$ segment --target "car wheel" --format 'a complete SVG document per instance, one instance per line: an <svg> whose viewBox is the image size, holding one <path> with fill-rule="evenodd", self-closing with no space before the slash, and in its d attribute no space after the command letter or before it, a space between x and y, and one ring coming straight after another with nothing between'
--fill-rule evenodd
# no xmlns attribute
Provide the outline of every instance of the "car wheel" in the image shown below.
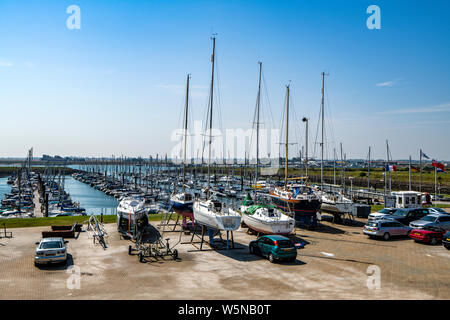
<svg viewBox="0 0 450 320"><path fill-rule="evenodd" d="M431 245L436 245L437 243L437 239L436 238L432 238L430 242Z"/></svg>
<svg viewBox="0 0 450 320"><path fill-rule="evenodd" d="M389 240L390 238L390 234L386 232L385 234L384 232L383 239L385 240Z"/></svg>
<svg viewBox="0 0 450 320"><path fill-rule="evenodd" d="M254 249L252 245L251 246L250 244L249 249L250 254L254 254Z"/></svg>
<svg viewBox="0 0 450 320"><path fill-rule="evenodd" d="M296 257L293 257L288 260L290 262L295 262L296 261Z"/></svg>
<svg viewBox="0 0 450 320"><path fill-rule="evenodd" d="M132 247L133 246L129 245L128 250L128 254L131 255L132 253Z"/></svg>
<svg viewBox="0 0 450 320"><path fill-rule="evenodd" d="M34 262L34 266L37 267L38 267L38 263L36 262Z"/></svg>
<svg viewBox="0 0 450 320"><path fill-rule="evenodd" d="M143 253L141 252L139 252L138 256L139 262L142 262L140 263L144 262L144 260Z"/></svg>
<svg viewBox="0 0 450 320"><path fill-rule="evenodd" d="M271 253L270 252L268 258L271 263L274 263L275 260L273 254Z"/></svg>
<svg viewBox="0 0 450 320"><path fill-rule="evenodd" d="M450 245L446 245L448 244L444 245L444 247L448 250L450 250Z"/></svg>

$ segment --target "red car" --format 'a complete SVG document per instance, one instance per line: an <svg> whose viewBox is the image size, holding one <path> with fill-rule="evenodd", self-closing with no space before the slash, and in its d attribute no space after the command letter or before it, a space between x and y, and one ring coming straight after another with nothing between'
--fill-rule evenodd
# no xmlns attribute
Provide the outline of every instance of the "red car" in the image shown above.
<svg viewBox="0 0 450 320"><path fill-rule="evenodd" d="M433 245L439 243L443 240L443 237L446 232L444 229L432 226L428 227L425 227L421 229L414 229L410 232L409 237L413 239L417 242L422 242L429 243Z"/></svg>

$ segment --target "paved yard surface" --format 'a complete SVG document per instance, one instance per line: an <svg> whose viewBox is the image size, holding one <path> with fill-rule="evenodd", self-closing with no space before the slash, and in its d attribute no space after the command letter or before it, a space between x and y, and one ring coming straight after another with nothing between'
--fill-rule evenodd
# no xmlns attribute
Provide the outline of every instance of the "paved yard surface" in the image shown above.
<svg viewBox="0 0 450 320"><path fill-rule="evenodd" d="M434 246L416 243L408 238L387 241L370 239L361 233L364 220L358 219L356 225L352 226L322 222L321 229L314 231L296 229L296 237L308 244L299 252L296 263L271 263L266 259L248 254L248 244L255 236L248 235L244 227L235 232L235 242L242 250L190 252L195 247L187 244L177 245L181 258L176 261L169 259L139 263L137 257L128 255L128 241L120 239L114 224L107 225L109 236L107 240L108 246L106 250L94 243L90 232L81 232L78 239L69 239L68 250L70 257L67 265L36 268L33 263L34 243L40 240L42 231L50 227L13 229L13 238L0 240L0 299L450 299L450 252L441 245ZM380 269L381 289L368 289L368 268L375 265ZM178 241L180 233L164 234L172 244ZM79 271L79 290L73 280L76 276ZM183 234L183 242L191 238Z"/></svg>

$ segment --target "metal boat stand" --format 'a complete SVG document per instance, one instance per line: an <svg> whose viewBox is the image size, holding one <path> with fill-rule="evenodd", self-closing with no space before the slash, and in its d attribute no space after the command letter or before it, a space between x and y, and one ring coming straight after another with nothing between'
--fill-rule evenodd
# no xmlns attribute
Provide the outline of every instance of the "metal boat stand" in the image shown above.
<svg viewBox="0 0 450 320"><path fill-rule="evenodd" d="M226 231L227 237L225 241L222 237L221 231L208 228L205 226L197 224L194 224L194 228L191 238L189 242L184 242L181 244L190 244L196 248L188 251L188 252L205 251L231 250L240 249L244 249L241 247L236 247L234 242L234 238L233 231ZM207 231L210 241L205 240L205 234ZM220 239L214 239L214 234L216 231ZM206 244L209 248L205 249L203 248L203 244ZM201 231L201 235L198 234L197 231ZM197 237L198 241L195 241L194 237Z"/></svg>
<svg viewBox="0 0 450 320"><path fill-rule="evenodd" d="M162 233L167 232L182 232L187 235L190 235L190 231L189 229L184 227L183 224L183 220L182 220L180 215L174 212L166 212L163 219L161 221L157 226L157 228L161 230L162 228ZM173 221L171 216L176 215L177 217L174 223L170 222Z"/></svg>
<svg viewBox="0 0 450 320"><path fill-rule="evenodd" d="M0 238L12 238L12 232L10 232L6 231L6 223L3 223L3 231L4 232L0 233Z"/></svg>

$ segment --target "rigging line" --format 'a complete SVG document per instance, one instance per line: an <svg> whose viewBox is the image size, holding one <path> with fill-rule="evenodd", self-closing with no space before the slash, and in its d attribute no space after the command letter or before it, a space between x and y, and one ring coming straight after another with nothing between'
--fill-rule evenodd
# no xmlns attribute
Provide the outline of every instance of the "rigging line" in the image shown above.
<svg viewBox="0 0 450 320"><path fill-rule="evenodd" d="M327 91L328 85L325 89L325 96L327 108L325 108L326 110L327 116L328 126L330 129L331 138L333 143L334 147L336 147L335 143L336 137L335 135L334 124L331 105L329 101L328 94L328 89Z"/></svg>
<svg viewBox="0 0 450 320"><path fill-rule="evenodd" d="M263 68L262 73L263 86L265 90L265 95L267 100L268 106L269 111L272 125L273 128L275 128L275 122L274 117L272 113L272 108L270 103L270 99L269 96L266 82L264 73L264 69Z"/></svg>
<svg viewBox="0 0 450 320"><path fill-rule="evenodd" d="M319 107L319 115L317 121L316 132L314 146L313 158L316 158L316 153L318 141L318 133L320 125L320 121L322 112L321 111L321 107Z"/></svg>

